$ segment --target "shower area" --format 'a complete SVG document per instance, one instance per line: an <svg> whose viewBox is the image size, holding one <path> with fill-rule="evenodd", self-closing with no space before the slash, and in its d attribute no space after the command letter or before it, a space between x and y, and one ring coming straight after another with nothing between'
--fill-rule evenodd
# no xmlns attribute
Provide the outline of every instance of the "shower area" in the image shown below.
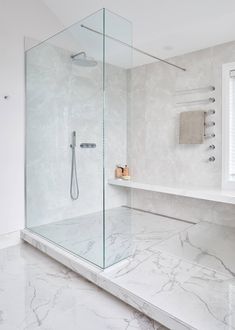
<svg viewBox="0 0 235 330"><path fill-rule="evenodd" d="M113 177L116 164L127 164L127 85L128 69L132 64L132 50L115 41L115 37L128 45L132 43L132 27L130 22L106 10L103 9L50 38L28 49L25 56L26 78L26 228L78 256L102 268L107 267L127 257L132 251L131 216L131 209L127 207L127 192L118 190L108 185L108 178ZM107 38L106 35L112 35L114 39Z"/></svg>
<svg viewBox="0 0 235 330"><path fill-rule="evenodd" d="M235 329L235 265L233 252L235 248L235 193L221 190L224 133L221 125L224 109L221 90L223 86L222 73L224 66L233 68L225 78L234 85L235 57L235 41L163 60L134 47L132 43L132 24L127 20L107 10L102 9L43 42L34 41L34 45L25 52L26 84L26 149L25 172L26 228L22 232L22 238L29 243L143 313L171 329ZM120 168L124 168L119 179Z"/></svg>

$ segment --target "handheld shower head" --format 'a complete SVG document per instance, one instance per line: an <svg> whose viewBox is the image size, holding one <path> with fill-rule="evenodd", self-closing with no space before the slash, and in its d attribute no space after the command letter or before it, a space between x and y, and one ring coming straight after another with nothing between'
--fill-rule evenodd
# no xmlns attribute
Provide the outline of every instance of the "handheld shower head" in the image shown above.
<svg viewBox="0 0 235 330"><path fill-rule="evenodd" d="M76 131L73 131L72 134L72 142L70 145L70 146L72 150L72 158L71 169L70 188L70 195L72 200L77 200L79 196L79 189L77 172L76 157L76 149L75 151L76 145Z"/></svg>

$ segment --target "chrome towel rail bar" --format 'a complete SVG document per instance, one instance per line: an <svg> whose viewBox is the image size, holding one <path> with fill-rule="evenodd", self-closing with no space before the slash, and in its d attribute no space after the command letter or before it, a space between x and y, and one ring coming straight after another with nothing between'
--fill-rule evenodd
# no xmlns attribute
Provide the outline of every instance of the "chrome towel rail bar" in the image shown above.
<svg viewBox="0 0 235 330"><path fill-rule="evenodd" d="M215 86L209 86L205 87L197 88L193 89L183 90L178 90L176 91L176 95L188 94L193 93L198 93L209 92L213 92L215 90Z"/></svg>
<svg viewBox="0 0 235 330"><path fill-rule="evenodd" d="M192 105L205 104L209 103L213 103L215 102L215 98L211 97L210 98L198 100L190 101L180 102L176 103L177 106Z"/></svg>

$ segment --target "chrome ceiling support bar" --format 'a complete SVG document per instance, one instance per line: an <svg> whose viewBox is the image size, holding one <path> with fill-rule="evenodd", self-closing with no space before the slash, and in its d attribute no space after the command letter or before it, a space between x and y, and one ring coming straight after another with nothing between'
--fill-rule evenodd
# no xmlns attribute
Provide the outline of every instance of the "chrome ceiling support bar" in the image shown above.
<svg viewBox="0 0 235 330"><path fill-rule="evenodd" d="M118 39L113 37L106 34L104 34L96 30L86 26L82 24L81 23L81 27L98 34L100 35L104 35L106 37L119 43L136 51L142 54L152 58L160 61L166 64L174 67L183 71L186 71L186 69L172 63L160 58L139 49L133 46Z"/></svg>

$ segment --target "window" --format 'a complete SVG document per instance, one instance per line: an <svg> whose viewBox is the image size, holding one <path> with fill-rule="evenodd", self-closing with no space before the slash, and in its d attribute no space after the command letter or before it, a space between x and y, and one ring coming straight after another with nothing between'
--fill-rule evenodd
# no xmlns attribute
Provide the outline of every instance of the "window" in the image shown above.
<svg viewBox="0 0 235 330"><path fill-rule="evenodd" d="M223 96L222 119L223 123L222 138L222 173L223 171L222 179L223 177L222 187L225 189L235 189L235 61L234 63L223 64Z"/></svg>

